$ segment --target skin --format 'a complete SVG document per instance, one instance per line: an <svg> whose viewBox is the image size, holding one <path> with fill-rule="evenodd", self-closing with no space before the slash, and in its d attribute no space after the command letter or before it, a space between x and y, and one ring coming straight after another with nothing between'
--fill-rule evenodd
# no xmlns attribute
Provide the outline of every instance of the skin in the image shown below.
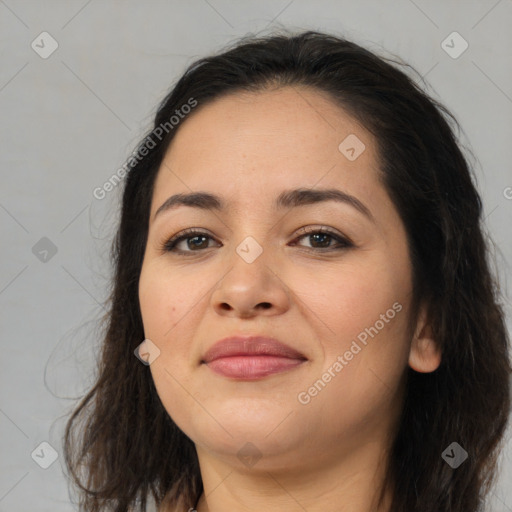
<svg viewBox="0 0 512 512"><path fill-rule="evenodd" d="M139 296L145 334L161 351L150 367L160 399L172 419L196 445L205 493L201 496L197 511L328 511L361 512L389 510L390 495L387 491L384 507L376 509L376 494L384 475L384 464L402 406L406 366L421 372L435 371L442 356L430 334L423 306L410 332L412 270L403 223L378 177L376 145L372 135L322 93L305 87L286 87L264 92L233 94L198 108L183 121L164 158L155 183L148 238L139 284ZM202 354L218 340L233 334L260 334L272 336L304 353L308 360L294 369L253 381L241 381L219 376L201 362ZM308 189L335 188L352 195L368 207L374 222L351 205L332 201L274 211L271 204L281 191L299 187ZM366 328L372 326L397 302L402 308L350 361L306 404L300 403L297 395L308 390ZM204 191L218 194L231 204L227 211L217 212L182 206L153 217L159 206L172 194ZM213 237L201 243L190 238L178 244L189 256L163 251L160 246L173 235L193 226ZM328 251L323 246L337 247L336 239L317 239L297 231L303 226L326 227L351 240L356 246ZM352 162L337 147L351 133L365 143L365 150ZM255 239L264 252L250 264L235 251L248 235ZM260 457L251 467L236 455L248 441Z"/></svg>

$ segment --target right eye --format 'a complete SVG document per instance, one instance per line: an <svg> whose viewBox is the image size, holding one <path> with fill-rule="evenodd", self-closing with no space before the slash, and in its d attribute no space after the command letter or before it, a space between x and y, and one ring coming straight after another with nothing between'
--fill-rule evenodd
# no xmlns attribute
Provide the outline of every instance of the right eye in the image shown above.
<svg viewBox="0 0 512 512"><path fill-rule="evenodd" d="M209 248L208 243L204 241L208 239L213 240L213 238L207 233L193 229L195 228L190 228L175 235L163 243L162 248L163 252L174 252L184 254L194 252L199 252L198 250ZM187 248L196 248L191 250L181 249L177 246L184 241L187 241Z"/></svg>

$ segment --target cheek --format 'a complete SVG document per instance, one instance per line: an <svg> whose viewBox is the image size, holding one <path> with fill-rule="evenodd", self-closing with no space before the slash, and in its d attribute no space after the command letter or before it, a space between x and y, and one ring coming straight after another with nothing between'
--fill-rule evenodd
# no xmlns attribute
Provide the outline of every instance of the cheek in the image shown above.
<svg viewBox="0 0 512 512"><path fill-rule="evenodd" d="M330 334L332 342L322 340L323 358L309 379L301 388L300 403L310 407L309 416L317 414L330 426L325 428L333 432L344 432L355 436L362 435L387 419L397 404L403 375L407 365L408 345L406 335L408 313L405 298L391 288L376 290L366 284L358 287L352 286L338 292L338 302L325 300L324 316L334 334Z"/></svg>
<svg viewBox="0 0 512 512"><path fill-rule="evenodd" d="M323 370L331 368L336 377L332 379L332 390L343 394L345 402L356 404L367 402L374 392L378 397L383 392L396 389L406 366L409 347L407 332L411 294L411 285L407 261L402 262L398 259L393 262L386 258L369 259L367 264L355 264L332 276L323 298L318 294L316 308L329 328L329 335L322 343L324 354Z"/></svg>
<svg viewBox="0 0 512 512"><path fill-rule="evenodd" d="M189 365L190 347L192 332L190 322L194 322L192 305L197 304L204 292L196 288L192 288L186 280L170 276L168 271L156 262L152 262L142 267L139 283L139 300L144 329L144 335L157 345L160 351L159 355L149 366L158 395L164 407L178 427L183 428L192 422L191 413L194 408L187 390L192 389L191 374L194 368Z"/></svg>
<svg viewBox="0 0 512 512"><path fill-rule="evenodd" d="M317 311L329 328L330 332L329 338L336 340L340 346L355 338L362 332L378 323L377 328L384 333L396 327L398 316L405 316L403 310L410 300L410 285L406 270L401 272L387 262L374 258L363 265L362 262L355 262L340 269L335 269L323 279L323 286L316 278L316 288L311 285L310 289L316 290L313 295L309 295L310 305ZM399 303L402 307L402 312L397 314L398 305L393 308L394 303Z"/></svg>
<svg viewBox="0 0 512 512"><path fill-rule="evenodd" d="M173 332L200 299L202 295L201 290L197 287L191 286L187 280L179 277L176 272L173 278L161 265L149 264L142 268L139 284L139 299L142 318L146 337L164 342L171 337Z"/></svg>

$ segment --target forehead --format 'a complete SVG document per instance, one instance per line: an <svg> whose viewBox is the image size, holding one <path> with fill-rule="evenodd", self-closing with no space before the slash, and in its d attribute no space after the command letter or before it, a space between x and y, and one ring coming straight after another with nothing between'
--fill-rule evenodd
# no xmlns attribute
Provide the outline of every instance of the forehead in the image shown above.
<svg viewBox="0 0 512 512"><path fill-rule="evenodd" d="M243 196L254 204L259 196L273 200L282 190L294 187L338 187L366 197L374 187L379 187L376 145L371 134L324 93L308 87L288 87L278 89L253 92L233 93L196 108L180 125L165 155L155 186L155 202L161 203L171 192L188 192L207 189L228 197ZM154 204L153 212L159 206Z"/></svg>
<svg viewBox="0 0 512 512"><path fill-rule="evenodd" d="M308 154L312 159L317 159L327 150L329 155L339 155L339 145L347 136L352 134L365 141L366 148L373 152L373 136L324 92L305 86L286 86L278 89L249 92L234 92L204 105L199 104L178 129L169 149L173 150L175 158L182 157L182 150L188 151L192 147L201 154L204 150L212 151L212 145L219 145L223 150L227 147L233 151L242 149L261 155L267 152L276 156L277 151L288 150L287 158L294 154L303 157Z"/></svg>

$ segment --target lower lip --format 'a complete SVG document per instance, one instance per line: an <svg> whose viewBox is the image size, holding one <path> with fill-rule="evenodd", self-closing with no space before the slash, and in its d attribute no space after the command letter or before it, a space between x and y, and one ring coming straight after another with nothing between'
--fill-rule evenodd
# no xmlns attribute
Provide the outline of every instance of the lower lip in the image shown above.
<svg viewBox="0 0 512 512"><path fill-rule="evenodd" d="M259 378L289 370L298 366L304 362L304 360L262 355L257 356L235 356L219 358L208 363L206 363L209 368L216 373L226 377L251 380Z"/></svg>

